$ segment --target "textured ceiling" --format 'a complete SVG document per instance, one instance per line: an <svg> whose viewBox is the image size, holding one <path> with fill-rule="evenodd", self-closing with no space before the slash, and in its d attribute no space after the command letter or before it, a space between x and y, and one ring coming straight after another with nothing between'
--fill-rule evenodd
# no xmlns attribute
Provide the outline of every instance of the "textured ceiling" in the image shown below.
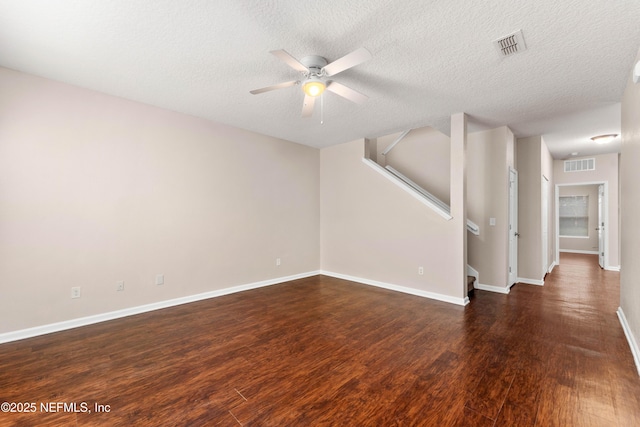
<svg viewBox="0 0 640 427"><path fill-rule="evenodd" d="M0 66L80 86L316 147L323 147L364 137L376 137L397 131L429 125L447 131L450 113L468 112L473 129L509 125L518 137L543 134L555 157L566 156L567 149L589 155L589 147L569 148L569 140L577 141L620 125L619 103L640 43L640 0L496 0L492 1L358 0L326 0L321 2L246 0L163 0L0 0ZM324 94L324 124L320 124L318 104L313 119L300 118L303 95L298 86L252 96L250 90L298 78L298 74L271 54L271 50L284 49L297 58L316 53L332 61L360 47L368 48L374 59L337 75L335 80L370 96L364 105L356 105L331 93ZM528 51L501 60L491 41L519 29L523 31Z"/></svg>

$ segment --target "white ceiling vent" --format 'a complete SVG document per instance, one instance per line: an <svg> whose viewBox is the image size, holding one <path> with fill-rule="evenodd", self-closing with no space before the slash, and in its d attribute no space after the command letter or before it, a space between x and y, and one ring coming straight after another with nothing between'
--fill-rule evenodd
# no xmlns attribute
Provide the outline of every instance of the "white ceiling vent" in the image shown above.
<svg viewBox="0 0 640 427"><path fill-rule="evenodd" d="M500 56L504 58L521 52L527 49L523 38L522 29L515 32L506 36L500 38L494 41L494 45L496 48Z"/></svg>
<svg viewBox="0 0 640 427"><path fill-rule="evenodd" d="M566 160L564 163L564 172L575 172L595 170L595 158L589 158L587 159Z"/></svg>

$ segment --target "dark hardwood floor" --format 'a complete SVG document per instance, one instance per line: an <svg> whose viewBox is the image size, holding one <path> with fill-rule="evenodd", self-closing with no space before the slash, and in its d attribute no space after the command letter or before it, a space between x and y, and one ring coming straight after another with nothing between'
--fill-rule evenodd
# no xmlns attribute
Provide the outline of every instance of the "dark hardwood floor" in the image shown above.
<svg viewBox="0 0 640 427"><path fill-rule="evenodd" d="M0 345L0 402L36 403L35 413L0 413L0 425L49 426L210 426L640 426L640 379L615 312L619 304L619 274L600 270L593 255L562 255L561 264L548 276L545 287L517 284L508 296L476 290L470 306L460 307L322 276L305 279L26 340ZM76 413L55 405L77 403ZM43 412L42 404L59 411ZM97 402L105 412L95 412Z"/></svg>

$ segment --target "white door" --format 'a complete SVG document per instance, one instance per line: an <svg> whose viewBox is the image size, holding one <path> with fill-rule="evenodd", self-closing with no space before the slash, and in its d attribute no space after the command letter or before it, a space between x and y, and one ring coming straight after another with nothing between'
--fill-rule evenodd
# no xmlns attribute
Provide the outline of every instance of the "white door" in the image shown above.
<svg viewBox="0 0 640 427"><path fill-rule="evenodd" d="M549 268L548 241L548 237L549 201L549 181L543 174L542 179L542 210L541 214L542 230L542 278L544 281L544 277L547 273Z"/></svg>
<svg viewBox="0 0 640 427"><path fill-rule="evenodd" d="M518 216L518 176L517 171L510 169L509 172L509 235L508 239L509 249L509 257L508 286L511 286L516 283L518 266L517 260L518 256L518 228L517 224Z"/></svg>
<svg viewBox="0 0 640 427"><path fill-rule="evenodd" d="M598 223L596 229L598 233L598 248L599 264L601 268L604 268L604 229L604 185L598 185Z"/></svg>

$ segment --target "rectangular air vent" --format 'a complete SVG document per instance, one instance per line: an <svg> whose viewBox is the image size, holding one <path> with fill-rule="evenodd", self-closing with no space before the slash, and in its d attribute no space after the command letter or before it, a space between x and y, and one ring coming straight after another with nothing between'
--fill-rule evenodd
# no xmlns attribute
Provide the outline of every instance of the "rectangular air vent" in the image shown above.
<svg viewBox="0 0 640 427"><path fill-rule="evenodd" d="M569 160L564 161L564 172L571 172L586 171L595 170L595 158L587 158L589 159Z"/></svg>
<svg viewBox="0 0 640 427"><path fill-rule="evenodd" d="M527 49L523 36L521 29L513 33L494 41L494 45L496 48L500 56L504 58L521 52Z"/></svg>

